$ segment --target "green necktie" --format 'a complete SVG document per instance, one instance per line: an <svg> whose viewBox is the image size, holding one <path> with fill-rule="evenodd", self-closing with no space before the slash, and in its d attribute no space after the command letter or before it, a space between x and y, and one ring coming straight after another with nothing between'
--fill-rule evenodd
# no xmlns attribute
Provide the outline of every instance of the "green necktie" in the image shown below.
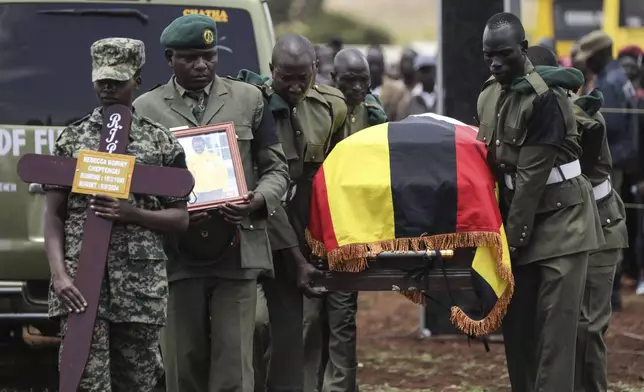
<svg viewBox="0 0 644 392"><path fill-rule="evenodd" d="M192 108L192 112L196 119L198 123L201 123L206 106L205 93L202 89L201 91L194 91L186 92L186 95L194 99L198 103Z"/></svg>

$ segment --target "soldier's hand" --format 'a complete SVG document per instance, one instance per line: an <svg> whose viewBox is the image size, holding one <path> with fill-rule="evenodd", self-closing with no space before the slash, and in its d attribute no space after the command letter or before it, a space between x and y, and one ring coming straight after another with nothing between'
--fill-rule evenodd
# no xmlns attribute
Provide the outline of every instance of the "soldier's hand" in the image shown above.
<svg viewBox="0 0 644 392"><path fill-rule="evenodd" d="M313 287L313 281L318 278L321 278L325 276L324 272L316 268L309 262L298 264L296 284L298 288L306 297L311 298L320 297L328 291L322 287Z"/></svg>
<svg viewBox="0 0 644 392"><path fill-rule="evenodd" d="M210 219L210 214L206 211L195 211L197 212L193 212L189 213L189 222L192 226L192 224L197 224L201 223Z"/></svg>
<svg viewBox="0 0 644 392"><path fill-rule="evenodd" d="M128 202L127 200L119 199L106 195L96 194L90 200L90 208L95 211L96 215L104 219L126 223L127 222L131 222L135 207Z"/></svg>
<svg viewBox="0 0 644 392"><path fill-rule="evenodd" d="M518 259L519 255L519 251L517 248L513 247L509 247L511 261L516 262Z"/></svg>
<svg viewBox="0 0 644 392"><path fill-rule="evenodd" d="M241 223L243 219L253 212L256 211L265 205L265 201L264 196L260 193L255 193L251 191L245 195L243 201L236 203L227 203L219 208L219 211L227 222L234 224L238 224Z"/></svg>
<svg viewBox="0 0 644 392"><path fill-rule="evenodd" d="M74 312L79 313L84 312L87 306L87 302L86 301L80 292L74 285L72 279L66 274L55 276L53 276L52 281L54 292L69 312Z"/></svg>

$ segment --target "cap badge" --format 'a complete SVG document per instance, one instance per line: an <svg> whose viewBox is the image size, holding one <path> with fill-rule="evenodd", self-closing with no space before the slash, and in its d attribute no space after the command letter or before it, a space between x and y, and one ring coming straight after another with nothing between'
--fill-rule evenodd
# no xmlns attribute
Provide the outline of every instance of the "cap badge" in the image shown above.
<svg viewBox="0 0 644 392"><path fill-rule="evenodd" d="M211 45L214 41L214 35L213 31L209 29L205 29L202 34L202 36L203 40L206 45Z"/></svg>

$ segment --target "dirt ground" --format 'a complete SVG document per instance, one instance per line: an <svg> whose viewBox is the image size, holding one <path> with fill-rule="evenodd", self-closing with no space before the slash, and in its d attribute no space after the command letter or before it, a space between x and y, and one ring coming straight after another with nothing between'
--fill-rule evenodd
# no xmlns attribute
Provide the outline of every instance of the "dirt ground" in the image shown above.
<svg viewBox="0 0 644 392"><path fill-rule="evenodd" d="M490 343L490 353L486 351L480 342L472 342L470 347L465 335L450 335L448 339L440 339L436 336L421 339L419 328L419 308L399 294L387 292L362 292L359 298L358 328L359 334L358 348L360 392L510 392L502 343ZM632 289L625 289L623 311L614 314L607 338L609 351L609 374L612 392L644 392L644 297L633 296ZM15 388L4 389L9 372L30 386L35 386L27 380L33 380L34 368L40 369L38 378L45 378L44 370L55 371L55 367L51 366L56 352L46 353L42 351L35 354L25 367L0 361L0 392L41 392L43 389ZM17 358L0 348L0 354Z"/></svg>
<svg viewBox="0 0 644 392"><path fill-rule="evenodd" d="M469 347L466 336L452 336L447 341L432 337L420 339L419 322L419 308L399 294L386 292L360 293L358 319L359 380L361 392L435 392L444 391L467 392L503 392L510 391L502 343L490 343L491 352L486 352L483 344L473 341ZM623 299L623 311L614 314L607 338L609 353L609 378L612 392L629 392L644 391L644 297L636 297L628 288Z"/></svg>

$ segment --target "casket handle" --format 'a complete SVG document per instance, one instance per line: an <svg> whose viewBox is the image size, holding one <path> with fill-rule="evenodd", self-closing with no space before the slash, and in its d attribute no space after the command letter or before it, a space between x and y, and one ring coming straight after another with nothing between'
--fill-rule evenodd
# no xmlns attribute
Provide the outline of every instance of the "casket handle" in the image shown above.
<svg viewBox="0 0 644 392"><path fill-rule="evenodd" d="M367 257L371 259L378 258L389 258L396 257L394 258L407 257L435 257L440 256L443 258L454 258L454 250L433 250L415 251L387 251L381 252L375 255L370 252Z"/></svg>

